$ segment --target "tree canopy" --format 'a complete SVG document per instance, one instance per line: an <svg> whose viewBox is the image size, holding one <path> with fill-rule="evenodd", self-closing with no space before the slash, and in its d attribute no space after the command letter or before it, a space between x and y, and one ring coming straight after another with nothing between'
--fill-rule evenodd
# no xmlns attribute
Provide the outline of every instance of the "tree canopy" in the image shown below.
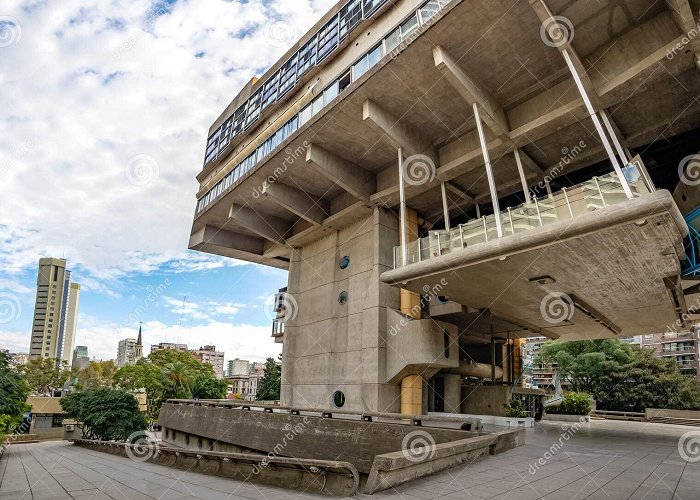
<svg viewBox="0 0 700 500"><path fill-rule="evenodd" d="M29 393L29 388L25 382L21 377L9 364L9 357L6 351L0 351L0 445L3 441L6 433L12 431L19 422L22 416L29 408L26 404L26 400Z"/></svg>
<svg viewBox="0 0 700 500"><path fill-rule="evenodd" d="M62 362L57 367L57 361L53 358L40 358L30 360L26 365L19 367L19 371L27 384L31 392L40 395L50 395L53 391L62 389L65 382L69 380L71 374L66 362Z"/></svg>
<svg viewBox="0 0 700 500"><path fill-rule="evenodd" d="M597 401L597 409L619 411L642 411L646 408L658 408L696 410L700 410L700 383L694 378L683 375L675 362L655 357L652 351L628 344L615 339L586 341L555 341L544 343L536 363L556 363L561 375L569 380L571 390L590 394Z"/></svg>
<svg viewBox="0 0 700 500"><path fill-rule="evenodd" d="M88 439L125 441L132 433L145 430L147 423L145 418L139 410L138 402L132 394L119 390L107 388L98 388L79 392L72 392L61 399L60 404L68 416L76 419L81 430L84 438Z"/></svg>
<svg viewBox="0 0 700 500"><path fill-rule="evenodd" d="M88 365L81 369L72 370L71 374L75 382L76 388L81 389L90 389L102 387L111 387L113 383L113 379L117 369L116 364L111 360L106 361L90 361Z"/></svg>
<svg viewBox="0 0 700 500"><path fill-rule="evenodd" d="M280 398L281 376L281 367L275 362L274 358L270 357L266 361L264 372L258 383L256 399L262 401L278 400Z"/></svg>

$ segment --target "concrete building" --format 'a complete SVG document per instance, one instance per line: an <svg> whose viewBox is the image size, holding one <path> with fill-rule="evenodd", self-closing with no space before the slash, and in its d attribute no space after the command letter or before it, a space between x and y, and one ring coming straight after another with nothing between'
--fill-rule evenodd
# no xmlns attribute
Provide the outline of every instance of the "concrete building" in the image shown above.
<svg viewBox="0 0 700 500"><path fill-rule="evenodd" d="M168 349L174 350L187 351L189 347L185 344L175 343L163 342L157 344L151 345L151 353L159 350Z"/></svg>
<svg viewBox="0 0 700 500"><path fill-rule="evenodd" d="M641 338L643 347L654 349L654 354L658 357L675 361L679 366L680 370L685 374L700 378L700 360L698 346L700 342L697 330L693 329L688 331L674 332L670 331L660 334L645 335Z"/></svg>
<svg viewBox="0 0 700 500"><path fill-rule="evenodd" d="M444 0L346 0L339 2L260 78L251 79L211 126L206 146L189 248L289 270L287 291L280 292L273 334L283 344L282 401L284 405L419 414L434 411L466 412L473 410L462 393L470 378L498 395L521 383L523 339L532 336L566 339L619 337L657 333L677 322L685 327L697 318L688 308L697 279L688 275L683 243L690 230L683 217L698 197L677 185L691 174L687 161L700 150L699 40L687 38L698 22L699 0L626 0L621 11L609 3L542 0L511 2Z"/></svg>
<svg viewBox="0 0 700 500"><path fill-rule="evenodd" d="M120 367L136 364L143 356L142 330L141 326L140 326L137 339L129 338L121 340L118 345L117 362L117 366Z"/></svg>
<svg viewBox="0 0 700 500"><path fill-rule="evenodd" d="M37 280L37 290L32 328L30 351L30 359L49 358L55 358L58 363L64 362L71 365L76 332L80 292L80 284L71 282L71 272L66 269L66 259L42 258L39 262L39 270Z"/></svg>
<svg viewBox="0 0 700 500"><path fill-rule="evenodd" d="M251 365L249 361L237 358L228 361L227 366L227 378L235 375L247 375L251 370Z"/></svg>
<svg viewBox="0 0 700 500"><path fill-rule="evenodd" d="M194 358L204 363L210 364L213 368L217 379L222 379L224 376L224 353L217 351L215 346L211 345L206 345L194 350L190 351Z"/></svg>
<svg viewBox="0 0 700 500"><path fill-rule="evenodd" d="M29 360L29 354L25 353L9 353L9 362L11 366L21 366L26 364Z"/></svg>
<svg viewBox="0 0 700 500"><path fill-rule="evenodd" d="M229 384L227 390L229 395L237 394L246 400L252 401L256 400L259 380L264 374L265 363L257 362L250 363L246 361L250 367L247 373L236 373L225 376ZM242 368L243 363L239 363L237 367ZM246 360L239 360L236 357L236 361L242 362Z"/></svg>
<svg viewBox="0 0 700 500"><path fill-rule="evenodd" d="M88 346L76 346L73 352L72 365L71 363L72 368L77 369L83 369L89 365L89 361Z"/></svg>

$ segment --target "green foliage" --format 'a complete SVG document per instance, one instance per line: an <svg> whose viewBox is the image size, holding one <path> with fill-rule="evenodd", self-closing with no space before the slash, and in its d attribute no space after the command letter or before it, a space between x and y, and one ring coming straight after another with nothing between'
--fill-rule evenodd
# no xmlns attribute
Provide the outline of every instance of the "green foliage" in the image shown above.
<svg viewBox="0 0 700 500"><path fill-rule="evenodd" d="M43 395L51 394L53 390L58 390L62 389L64 384L70 377L70 370L65 362L61 363L59 367L56 366L56 359L52 358L41 358L30 360L27 364L19 367L20 373L28 385L32 393Z"/></svg>
<svg viewBox="0 0 700 500"><path fill-rule="evenodd" d="M546 408L546 412L552 414L579 415L589 415L592 409L592 400L590 395L585 393L580 393L571 391L567 393L562 402L558 405Z"/></svg>
<svg viewBox="0 0 700 500"><path fill-rule="evenodd" d="M215 378L213 367L194 358L189 352L173 350L158 350L133 365L120 368L114 375L114 383L117 387L127 390L145 389L149 400L149 417L157 418L162 403L168 399L188 399L194 397L202 399L220 399L226 396L226 383Z"/></svg>
<svg viewBox="0 0 700 500"><path fill-rule="evenodd" d="M72 371L72 375L76 381L76 388L83 390L104 387L111 387L113 384L113 379L117 369L116 364L111 360L106 361L90 361L86 367L82 369L77 369Z"/></svg>
<svg viewBox="0 0 700 500"><path fill-rule="evenodd" d="M6 351L0 351L0 443L4 442L6 433L13 431L23 414L30 409L26 404L26 400L29 393L29 389L26 383L14 369L9 364L9 357Z"/></svg>
<svg viewBox="0 0 700 500"><path fill-rule="evenodd" d="M515 398L508 403L503 405L505 410L505 416L515 418L521 418L525 417L525 410L521 399Z"/></svg>
<svg viewBox="0 0 700 500"><path fill-rule="evenodd" d="M133 395L123 391L107 388L100 388L79 392L72 392L61 399L60 404L68 416L76 419L85 439L112 440L125 441L132 433L144 430L148 422L139 410L138 402Z"/></svg>
<svg viewBox="0 0 700 500"><path fill-rule="evenodd" d="M562 376L569 380L571 391L589 393L596 400L598 409L617 411L643 411L647 408L659 408L693 410L700 410L700 384L696 379L683 375L675 362L658 358L649 350L639 348L615 339L608 340L580 341L561 342L555 341L544 344L536 363L556 363Z"/></svg>
<svg viewBox="0 0 700 500"><path fill-rule="evenodd" d="M199 374L194 377L192 384L192 397L200 399L223 399L226 397L227 389L227 382L224 380L219 380L204 374Z"/></svg>
<svg viewBox="0 0 700 500"><path fill-rule="evenodd" d="M280 398L281 376L281 368L275 361L273 357L267 358L263 376L259 380L256 398L260 401L266 401L277 400Z"/></svg>

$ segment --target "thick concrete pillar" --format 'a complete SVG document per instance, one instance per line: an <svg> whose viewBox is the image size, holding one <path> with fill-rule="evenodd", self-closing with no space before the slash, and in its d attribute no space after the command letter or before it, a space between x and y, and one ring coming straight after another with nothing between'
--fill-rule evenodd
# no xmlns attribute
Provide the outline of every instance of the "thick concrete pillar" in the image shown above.
<svg viewBox="0 0 700 500"><path fill-rule="evenodd" d="M409 375L404 378L401 383L401 404L400 406L402 414L416 415L420 415L423 413L422 409L423 405L422 403L423 399L422 394L423 378L419 375Z"/></svg>
<svg viewBox="0 0 700 500"><path fill-rule="evenodd" d="M522 357L521 353L522 347L525 343L524 339L515 338L517 339L513 339L512 361L513 367L513 372L514 382L518 380L518 385L522 385L523 381L520 376L523 368L522 361Z"/></svg>
<svg viewBox="0 0 700 500"><path fill-rule="evenodd" d="M448 413L461 413L461 381L462 377L458 374L444 374L444 411Z"/></svg>

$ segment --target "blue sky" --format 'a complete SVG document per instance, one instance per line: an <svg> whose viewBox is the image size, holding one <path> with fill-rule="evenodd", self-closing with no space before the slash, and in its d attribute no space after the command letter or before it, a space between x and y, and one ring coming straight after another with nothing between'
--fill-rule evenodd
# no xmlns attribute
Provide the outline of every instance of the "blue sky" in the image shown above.
<svg viewBox="0 0 700 500"><path fill-rule="evenodd" d="M118 340L134 334L142 320L145 344L177 340L193 347L214 343L231 358L263 359L281 351L270 337L270 305L273 292L286 285L286 272L186 250L198 186L194 178L201 168L207 129L245 83L275 62L335 2L331 0L234 1L218 0L27 0L3 0L0 10L0 264L0 347L16 352L28 351L38 259L45 256L65 257L82 288L77 343L88 345L91 355L103 360L115 357Z"/></svg>

